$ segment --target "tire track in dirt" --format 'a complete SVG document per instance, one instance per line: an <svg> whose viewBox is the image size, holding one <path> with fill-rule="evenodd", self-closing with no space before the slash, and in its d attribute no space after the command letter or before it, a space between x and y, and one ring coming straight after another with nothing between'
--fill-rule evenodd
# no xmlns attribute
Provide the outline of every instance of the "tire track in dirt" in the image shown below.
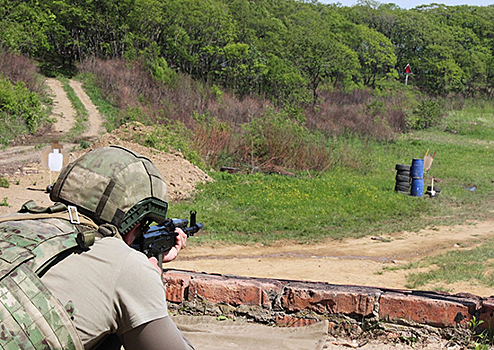
<svg viewBox="0 0 494 350"><path fill-rule="evenodd" d="M103 131L102 129L103 119L101 115L96 107L92 102L82 87L82 83L74 80L70 80L69 83L72 88L80 100L83 104L88 113L88 128L85 133L81 134L83 138L88 138L93 139L98 137Z"/></svg>
<svg viewBox="0 0 494 350"><path fill-rule="evenodd" d="M50 145L40 149L39 144L53 142L61 140L71 129L76 124L76 112L64 89L62 84L58 79L52 78L47 78L45 83L51 92L53 103L52 111L50 118L54 119L55 123L46 131L41 140L37 137L23 145L10 147L0 151L0 176L19 174L26 174L31 172L32 164L39 164L45 162L51 147ZM82 83L74 80L68 82L88 112L88 128L81 136L81 138L95 141L103 131L103 118L82 87ZM75 145L71 143L64 143L64 150L67 151Z"/></svg>
<svg viewBox="0 0 494 350"><path fill-rule="evenodd" d="M62 83L57 79L51 78L47 78L45 83L52 92L54 94L53 99L53 106L52 113L50 117L55 119L57 121L53 124L52 129L55 134L60 133L58 134L62 135L66 133L74 126L76 119L76 112L72 106L72 104L63 88Z"/></svg>

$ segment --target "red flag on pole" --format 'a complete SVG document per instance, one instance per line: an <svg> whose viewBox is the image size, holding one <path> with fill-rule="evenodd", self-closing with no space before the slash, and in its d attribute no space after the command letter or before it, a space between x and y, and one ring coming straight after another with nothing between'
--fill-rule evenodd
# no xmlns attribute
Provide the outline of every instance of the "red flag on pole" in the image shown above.
<svg viewBox="0 0 494 350"><path fill-rule="evenodd" d="M413 74L412 72L409 64L407 64L407 66L405 68L405 74Z"/></svg>

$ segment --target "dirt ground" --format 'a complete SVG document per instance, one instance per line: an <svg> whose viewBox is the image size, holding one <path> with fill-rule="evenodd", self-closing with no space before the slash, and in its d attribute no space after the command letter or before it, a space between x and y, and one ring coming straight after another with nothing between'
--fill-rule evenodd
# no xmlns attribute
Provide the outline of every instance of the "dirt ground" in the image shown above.
<svg viewBox="0 0 494 350"><path fill-rule="evenodd" d="M268 246L259 244L242 246L218 244L211 246L199 246L189 239L188 247L182 252L177 260L165 266L169 268L192 270L202 272L311 281L321 281L337 284L370 286L401 289L406 289L406 276L411 270L391 269L425 257L461 247L465 249L472 246L478 239L494 236L494 219L482 222L469 222L459 226L432 227L418 232L397 232L390 235L357 239L347 239L340 242L328 241L311 245L303 245L280 242ZM84 136L93 141L92 148L114 144L126 146L150 158L163 175L167 182L170 201L185 199L193 192L197 183L212 180L208 175L184 159L179 152L167 153L144 147L130 141L132 133L146 133L147 128L139 124L134 124L107 134L102 134L102 118L82 90L77 82L70 82L90 113L90 127ZM0 187L0 202L5 203L0 208L0 215L18 210L24 202L33 199L40 205L51 205L50 200L44 189L57 178L58 173L48 170L47 159L53 145L51 143L41 147L30 144L21 145L0 151L0 174L9 180L10 188ZM53 112L58 121L47 134L52 135L63 135L74 124L74 114L61 86L57 81L48 79L47 83L53 93L55 103ZM494 294L492 289L468 283L441 286L451 292L466 292L481 296L490 296ZM87 150L81 151L71 144L61 144L66 162L75 159ZM437 285L428 285L422 289L435 289Z"/></svg>

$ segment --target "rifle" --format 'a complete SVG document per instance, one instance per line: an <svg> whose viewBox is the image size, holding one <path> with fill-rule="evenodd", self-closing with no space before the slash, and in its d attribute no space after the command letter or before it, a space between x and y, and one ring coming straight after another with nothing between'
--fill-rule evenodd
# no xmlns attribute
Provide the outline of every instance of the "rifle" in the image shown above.
<svg viewBox="0 0 494 350"><path fill-rule="evenodd" d="M178 235L175 231L176 228L181 228L188 237L192 236L199 231L203 229L203 224L196 222L196 211L190 211L190 227L188 219L167 219L160 225L155 225L150 227L147 232L139 236L134 242L131 247L145 254L148 258L153 256L160 260L161 254L171 249L176 243L176 238Z"/></svg>

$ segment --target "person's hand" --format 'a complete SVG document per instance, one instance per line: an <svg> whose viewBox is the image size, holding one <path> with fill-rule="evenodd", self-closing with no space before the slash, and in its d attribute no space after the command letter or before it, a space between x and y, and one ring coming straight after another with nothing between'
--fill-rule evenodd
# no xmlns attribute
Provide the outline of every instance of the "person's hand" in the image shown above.
<svg viewBox="0 0 494 350"><path fill-rule="evenodd" d="M175 231L178 235L176 237L176 243L174 247L173 247L165 253L163 255L163 262L169 262L175 259L178 255L181 249L186 248L187 236L181 228L176 228Z"/></svg>
<svg viewBox="0 0 494 350"><path fill-rule="evenodd" d="M178 234L176 237L176 244L171 249L164 253L163 254L163 263L169 262L175 259L178 255L181 249L185 248L186 246L187 236L183 231L182 229L177 227L174 231ZM160 272L162 268L158 265L158 261L155 257L151 257L149 260L153 266L155 266Z"/></svg>

